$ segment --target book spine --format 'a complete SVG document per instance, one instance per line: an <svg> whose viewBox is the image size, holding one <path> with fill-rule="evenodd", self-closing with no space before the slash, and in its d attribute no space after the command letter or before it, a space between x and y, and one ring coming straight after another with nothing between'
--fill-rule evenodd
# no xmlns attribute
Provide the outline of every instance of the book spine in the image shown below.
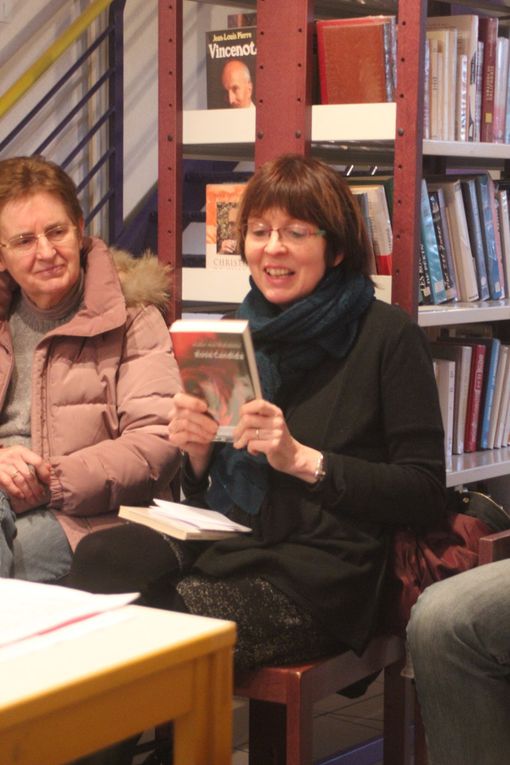
<svg viewBox="0 0 510 765"><path fill-rule="evenodd" d="M486 261L487 275L491 299L500 299L503 293L500 281L498 260L496 249L496 242L492 214L492 210L489 197L488 177L485 175L476 176L478 202L479 206L480 219L482 224L482 233L484 241L484 248Z"/></svg>
<svg viewBox="0 0 510 765"><path fill-rule="evenodd" d="M425 256L427 260L432 298L434 304L445 302L447 299L439 254L426 182L422 179L421 196L421 214L420 218L421 234Z"/></svg>
<svg viewBox="0 0 510 765"><path fill-rule="evenodd" d="M419 303L422 305L427 305L432 304L432 297L430 285L430 279L428 271L428 267L424 250L423 243L420 238L419 245L419 261L418 265L419 275Z"/></svg>
<svg viewBox="0 0 510 765"><path fill-rule="evenodd" d="M495 238L496 255L498 268L499 280L501 287L501 298L506 298L506 292L505 277L504 270L502 248L500 225L499 224L498 203L495 184L490 174L487 174L487 179L489 196L489 200L491 208L493 226Z"/></svg>
<svg viewBox="0 0 510 765"><path fill-rule="evenodd" d="M430 140L430 41L427 37L425 40L424 57L424 93L423 116L423 140Z"/></svg>
<svg viewBox="0 0 510 765"><path fill-rule="evenodd" d="M457 64L457 83L456 106L455 140L460 141L467 141L468 133L467 128L468 82L468 57L464 54L459 54Z"/></svg>
<svg viewBox="0 0 510 765"><path fill-rule="evenodd" d="M500 346L500 342L497 338L493 338L489 348L489 355L487 367L487 374L484 383L483 400L481 406L479 448L483 450L488 449L490 421L494 398L496 375L499 357Z"/></svg>
<svg viewBox="0 0 510 765"><path fill-rule="evenodd" d="M477 344L473 346L469 394L466 409L466 428L464 442L464 451L468 453L476 451L478 438L478 427L484 371L486 350L485 346Z"/></svg>
<svg viewBox="0 0 510 765"><path fill-rule="evenodd" d="M497 194L498 203L499 225L501 234L502 252L502 258L504 267L506 292L508 294L510 290L510 219L509 217L510 213L507 193L506 189L498 189Z"/></svg>
<svg viewBox="0 0 510 765"><path fill-rule="evenodd" d="M475 76L476 80L475 91L475 97L472 124L473 131L472 133L472 137L467 139L476 142L481 142L482 99L483 87L483 73L484 51L484 43L480 40L477 44L476 69Z"/></svg>
<svg viewBox="0 0 510 765"><path fill-rule="evenodd" d="M488 299L490 295L488 283L483 240L477 201L475 180L471 179L461 180L461 183L465 209L471 246L474 256L476 264L476 271L479 296L480 301Z"/></svg>
<svg viewBox="0 0 510 765"><path fill-rule="evenodd" d="M438 191L431 191L429 195L431 214L435 232L438 251L444 283L446 299L451 301L457 297L457 292L454 275L450 268L449 259L447 251L446 236L447 232L443 232L443 225L438 195Z"/></svg>
<svg viewBox="0 0 510 765"><path fill-rule="evenodd" d="M508 69L509 41L507 37L498 36L497 40L496 57L495 89L494 108L494 119L493 140L497 143L503 143L505 135L506 107L506 100L508 81Z"/></svg>
<svg viewBox="0 0 510 765"><path fill-rule="evenodd" d="M484 44L484 61L482 83L482 107L481 130L481 142L493 142L494 138L494 110L495 88L496 64L496 57L498 30L498 19L493 17L481 17L479 20L479 38Z"/></svg>

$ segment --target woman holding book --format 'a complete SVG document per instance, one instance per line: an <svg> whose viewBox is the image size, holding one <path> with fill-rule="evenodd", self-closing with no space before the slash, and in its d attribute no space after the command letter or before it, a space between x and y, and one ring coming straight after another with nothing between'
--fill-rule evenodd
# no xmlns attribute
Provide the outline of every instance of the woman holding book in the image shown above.
<svg viewBox="0 0 510 765"><path fill-rule="evenodd" d="M244 405L232 444L214 443L217 426L202 400L179 392L171 401L169 440L186 454L182 478L186 502L217 510L252 529L252 533L214 542L182 542L167 538L145 527L132 525L92 535L78 547L71 575L72 585L100 592L140 589L145 603L236 621L239 635L234 659L237 671L267 664L307 660L349 647L360 652L376 629L392 529L397 524L424 526L444 517L446 502L443 431L430 353L421 330L405 313L376 299L368 268L369 244L357 203L343 179L326 164L300 156L285 155L260 167L246 186L239 211L240 250L251 271L251 288L237 314L250 323L264 396ZM143 545L146 571L132 565Z"/></svg>
<svg viewBox="0 0 510 765"><path fill-rule="evenodd" d="M113 253L101 240L85 236L83 215L73 181L60 167L39 157L18 157L0 161L0 482L0 575L47 582L56 581L68 573L74 547L82 536L98 528L119 523L116 512L121 502L147 502L166 488L179 463L177 448L167 440L168 412L172 395L181 387L161 310L166 302L167 275L155 258L134 259L122 252Z"/></svg>

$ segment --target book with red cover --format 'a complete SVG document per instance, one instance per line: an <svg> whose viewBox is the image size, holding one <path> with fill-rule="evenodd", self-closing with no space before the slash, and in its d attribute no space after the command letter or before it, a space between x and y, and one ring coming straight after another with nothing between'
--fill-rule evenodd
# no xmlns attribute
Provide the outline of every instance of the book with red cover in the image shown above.
<svg viewBox="0 0 510 765"><path fill-rule="evenodd" d="M479 16L478 29L479 40L483 42L484 46L484 53L482 79L482 96L481 133L480 138L482 142L493 142L494 138L494 122L495 88L496 58L498 30L499 23L498 18L492 17L485 17Z"/></svg>
<svg viewBox="0 0 510 765"><path fill-rule="evenodd" d="M478 343L472 343L473 350L471 368L468 396L466 407L466 427L464 439L464 452L475 452L477 449L479 429L479 419L483 386L486 351L485 345ZM466 343L465 338L461 342Z"/></svg>
<svg viewBox="0 0 510 765"><path fill-rule="evenodd" d="M184 390L191 395L198 396L207 402L210 416L220 425L215 440L220 441L229 441L238 422L240 408L245 402L262 396L255 357L248 322L243 320L229 319L222 320L210 319L183 319L173 322L170 328L172 343Z"/></svg>
<svg viewBox="0 0 510 765"><path fill-rule="evenodd" d="M396 26L395 16L382 16L320 20L316 21L318 61L321 99L322 104L336 104L390 102L395 98Z"/></svg>

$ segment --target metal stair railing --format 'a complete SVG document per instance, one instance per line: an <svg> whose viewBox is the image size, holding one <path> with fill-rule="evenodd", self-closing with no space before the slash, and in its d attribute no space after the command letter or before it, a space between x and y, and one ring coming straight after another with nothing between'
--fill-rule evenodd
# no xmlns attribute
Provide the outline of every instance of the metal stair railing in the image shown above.
<svg viewBox="0 0 510 765"><path fill-rule="evenodd" d="M60 94L72 75L80 71L105 44L107 46L108 58L105 68L76 104L71 107L60 121L39 144L33 154L43 154L50 160L59 138L69 125L71 120L88 108L93 98L104 85L108 87L107 107L99 114L95 113L93 123L82 134L70 153L58 163L65 169L84 151L103 127L107 128L107 146L92 167L88 167L84 177L76 184L83 201L87 198L83 206L86 211L85 223L87 227L105 207L108 231L103 233L114 244L120 236L123 224L123 45L125 0L93 0L87 8L69 27L6 92L0 95L0 119L39 81L42 76L94 22L102 12L108 9L108 20L106 26L82 54L78 56L66 73L50 88L0 143L0 156L5 156L12 142L21 135L48 104ZM98 175L103 167L106 173L105 192L101 191Z"/></svg>

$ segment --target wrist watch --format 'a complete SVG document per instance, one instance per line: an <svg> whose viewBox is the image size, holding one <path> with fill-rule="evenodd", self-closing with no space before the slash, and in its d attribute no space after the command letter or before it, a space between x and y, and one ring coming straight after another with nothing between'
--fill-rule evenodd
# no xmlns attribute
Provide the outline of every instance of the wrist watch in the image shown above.
<svg viewBox="0 0 510 765"><path fill-rule="evenodd" d="M324 454L321 452L319 455L317 463L314 474L315 481L318 483L323 480L326 474L324 467Z"/></svg>

